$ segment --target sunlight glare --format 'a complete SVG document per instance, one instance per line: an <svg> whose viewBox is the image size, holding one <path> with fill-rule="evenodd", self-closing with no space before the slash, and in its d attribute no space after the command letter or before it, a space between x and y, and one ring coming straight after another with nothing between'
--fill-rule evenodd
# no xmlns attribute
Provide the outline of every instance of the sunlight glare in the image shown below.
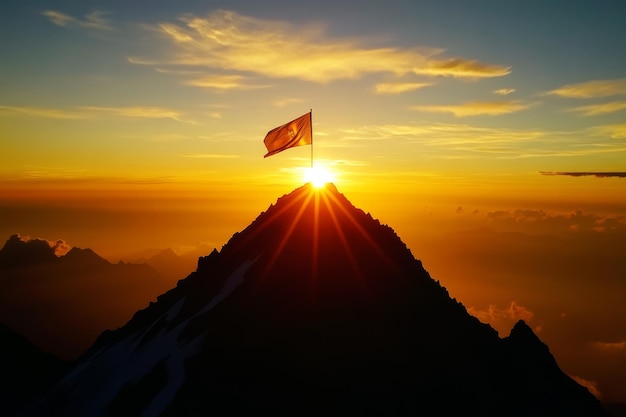
<svg viewBox="0 0 626 417"><path fill-rule="evenodd" d="M305 174L305 182L311 183L315 188L321 188L326 184L332 182L335 180L334 176L327 168L322 166L317 165L313 167L306 169Z"/></svg>

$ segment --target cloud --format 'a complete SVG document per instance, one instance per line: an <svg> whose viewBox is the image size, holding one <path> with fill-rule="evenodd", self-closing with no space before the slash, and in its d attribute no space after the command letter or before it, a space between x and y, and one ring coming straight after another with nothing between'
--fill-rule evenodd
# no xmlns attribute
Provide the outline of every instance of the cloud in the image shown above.
<svg viewBox="0 0 626 417"><path fill-rule="evenodd" d="M525 140L541 138L548 133L541 131L502 129L474 126L463 124L432 123L434 124L406 125L376 125L344 130L344 133L354 134L353 139L389 139L390 137L415 138L421 137L432 138L434 143L472 144L485 143L507 142L511 141L518 142Z"/></svg>
<svg viewBox="0 0 626 417"><path fill-rule="evenodd" d="M297 98L284 98L286 99L281 99L273 101L274 106L279 107L283 107L294 104L300 103L304 100Z"/></svg>
<svg viewBox="0 0 626 417"><path fill-rule="evenodd" d="M605 103L592 105L577 107L569 110L571 111L578 112L586 116L597 115L612 113L622 110L626 109L626 101L616 101Z"/></svg>
<svg viewBox="0 0 626 417"><path fill-rule="evenodd" d="M439 113L450 113L457 117L463 117L484 115L488 115L492 116L512 113L524 110L530 107L532 104L524 104L518 101L494 101L490 102L469 102L458 105L437 105L413 106L412 109L417 111Z"/></svg>
<svg viewBox="0 0 626 417"><path fill-rule="evenodd" d="M534 318L534 313L525 307L521 306L516 301L512 301L508 307L500 308L494 305L489 305L487 309L482 310L472 307L467 308L468 313L477 318L482 322L488 323L493 327L500 332L505 333L511 329L516 322L523 319L526 323L530 323ZM536 326L534 330L539 331L540 327Z"/></svg>
<svg viewBox="0 0 626 417"><path fill-rule="evenodd" d="M513 93L517 90L513 88L501 88L503 89L498 89L493 91L494 94L501 95L508 95Z"/></svg>
<svg viewBox="0 0 626 417"><path fill-rule="evenodd" d="M83 19L74 17L55 10L47 10L42 12L42 15L46 16L51 22L59 26L68 28L75 27L80 27L88 29L103 30L114 30L109 21L103 17L107 13L100 11L93 11L85 15Z"/></svg>
<svg viewBox="0 0 626 417"><path fill-rule="evenodd" d="M596 172L560 172L540 171L540 174L544 175L553 176L571 176L575 177L586 176L594 176L600 178L615 177L622 178L626 178L626 172L600 172L602 171Z"/></svg>
<svg viewBox="0 0 626 417"><path fill-rule="evenodd" d="M62 256L66 254L72 247L63 240L59 239L55 241L53 242L55 243L49 242L49 243L54 251L56 256Z"/></svg>
<svg viewBox="0 0 626 417"><path fill-rule="evenodd" d="M161 68L155 67L157 68L154 68L156 72L165 74L188 75L201 75L205 73L203 71L193 70L187 70L167 69ZM131 63L138 64L143 64L141 63L143 62L139 61L134 62L133 60L134 59L130 57L126 59Z"/></svg>
<svg viewBox="0 0 626 417"><path fill-rule="evenodd" d="M522 306L518 305L516 301L511 301L509 306L501 309L494 305L489 305L488 310L478 310L472 307L467 310L471 310L471 314L480 319L484 319L488 322L496 319L507 318L514 322L521 320L528 322L532 320L534 316L533 312Z"/></svg>
<svg viewBox="0 0 626 417"><path fill-rule="evenodd" d="M614 124L610 125L594 126L591 130L593 134L599 135L608 136L614 139L626 139L626 124Z"/></svg>
<svg viewBox="0 0 626 417"><path fill-rule="evenodd" d="M353 39L330 39L322 25L297 25L282 21L265 20L242 15L232 11L218 10L205 16L185 15L179 19L180 23L162 23L153 28L171 42L175 48L174 54L162 60L160 67L169 64L254 73L273 78L294 78L321 83L344 79L355 79L371 73L385 73L399 76L410 74L464 78L483 78L504 76L511 72L510 67L482 63L475 60L460 58L439 58L445 50L432 48L367 47ZM132 57L128 59L131 63L154 65L160 61Z"/></svg>
<svg viewBox="0 0 626 417"><path fill-rule="evenodd" d="M226 159L239 158L239 155L229 154L187 154L183 156L187 158L208 159Z"/></svg>
<svg viewBox="0 0 626 417"><path fill-rule="evenodd" d="M594 232L598 233L607 232L626 232L626 216L620 215L604 215L588 214L579 209L564 214L560 213L549 213L542 210L538 210L517 209L515 210L500 210L488 212L485 217L492 223L509 230L516 229L514 226L521 226L528 232L532 226L543 233L547 231L562 232Z"/></svg>
<svg viewBox="0 0 626 417"><path fill-rule="evenodd" d="M626 341L612 342L603 342L599 341L594 343L594 347L604 352L611 353L626 353Z"/></svg>
<svg viewBox="0 0 626 417"><path fill-rule="evenodd" d="M209 112L208 111L207 116L213 119L220 119L224 116L223 115L222 113L213 111L214 112Z"/></svg>
<svg viewBox="0 0 626 417"><path fill-rule="evenodd" d="M31 107L9 106L0 106L0 116L20 116L20 115L44 118L59 119L80 119L87 118L85 114L75 110L59 109L51 108Z"/></svg>
<svg viewBox="0 0 626 417"><path fill-rule="evenodd" d="M544 139L550 132L535 130L521 130L472 126L464 124L454 124L434 123L432 124L422 124L402 125L396 124L363 126L358 128L342 130L340 134L342 141L333 142L338 146L354 146L353 141L399 141L420 146L421 155L447 159L502 158L521 158L547 154L551 151L541 149Z"/></svg>
<svg viewBox="0 0 626 417"><path fill-rule="evenodd" d="M411 124L394 124L368 125L347 129L334 133L340 140L333 142L333 146L339 147L354 146L354 141L393 141L398 143L419 145L421 155L435 158L456 159L480 159L489 158L512 159L543 158L567 158L600 155L626 156L626 143L619 141L610 142L605 139L608 134L617 138L621 133L626 139L626 125L609 125L570 131L474 126L462 123L413 123Z"/></svg>
<svg viewBox="0 0 626 417"><path fill-rule="evenodd" d="M183 121L180 113L174 110L160 107L144 106L114 107L83 106L79 108L90 113L99 114L118 116L128 118L164 119L170 119L178 121Z"/></svg>
<svg viewBox="0 0 626 417"><path fill-rule="evenodd" d="M147 58L131 57L127 57L127 61L132 64L139 65L148 65L152 66L153 65L166 64L157 60L145 59ZM200 72L194 71L180 70L176 69L162 68L156 68L155 71L163 73L181 74L190 73L198 73Z"/></svg>
<svg viewBox="0 0 626 417"><path fill-rule="evenodd" d="M605 80L595 80L573 84L569 84L547 92L546 94L569 98L576 98L580 99L604 97L619 95L626 95L626 78L621 79Z"/></svg>
<svg viewBox="0 0 626 417"><path fill-rule="evenodd" d="M169 119L184 122L182 114L174 110L166 108L150 106L103 107L93 106L84 106L67 109L32 107L4 106L0 106L0 116L25 116L55 119L89 119L114 116L128 118Z"/></svg>
<svg viewBox="0 0 626 417"><path fill-rule="evenodd" d="M23 174L24 178L29 179L54 179L73 180L81 178L85 180L85 170L70 167L48 166L25 164Z"/></svg>
<svg viewBox="0 0 626 417"><path fill-rule="evenodd" d="M219 90L245 90L258 89L270 87L270 85L258 85L247 83L247 77L236 75L222 75L212 74L199 78L185 81L185 84L194 86Z"/></svg>
<svg viewBox="0 0 626 417"><path fill-rule="evenodd" d="M398 94L415 90L434 85L433 83L380 83L376 85L376 93L383 94Z"/></svg>
<svg viewBox="0 0 626 417"><path fill-rule="evenodd" d="M443 60L430 60L424 65L412 69L415 74L435 76L448 76L464 78L484 78L508 75L511 71L510 67L506 67L484 64L474 60L459 58L452 58Z"/></svg>
<svg viewBox="0 0 626 417"><path fill-rule="evenodd" d="M573 379L579 384L583 386L588 389L590 393L596 397L598 399L602 399L602 395L598 387L598 383L594 381L589 380L576 376L571 376L572 380Z"/></svg>
<svg viewBox="0 0 626 417"><path fill-rule="evenodd" d="M64 240L60 239L53 241L40 238L32 238L29 236L20 236L18 233L10 237L5 246L13 256L26 256L26 258L21 261L34 262L38 259L44 258L49 254L53 254L57 256L63 256L73 247L67 243Z"/></svg>
<svg viewBox="0 0 626 417"><path fill-rule="evenodd" d="M548 215L545 211L541 210L517 209L513 211L503 210L498 210L487 213L486 218L493 220L511 220L517 223L533 223L547 219Z"/></svg>

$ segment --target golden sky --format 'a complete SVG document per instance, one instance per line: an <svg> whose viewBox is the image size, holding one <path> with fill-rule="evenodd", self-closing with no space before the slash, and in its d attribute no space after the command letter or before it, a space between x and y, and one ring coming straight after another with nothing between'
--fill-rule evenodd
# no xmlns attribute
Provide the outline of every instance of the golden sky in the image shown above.
<svg viewBox="0 0 626 417"><path fill-rule="evenodd" d="M0 237L18 233L90 248L111 259L150 247L183 251L205 243L218 248L282 195L301 185L310 156L310 147L292 149L266 159L262 139L269 130L312 110L315 162L333 171L337 188L357 206L394 228L428 270L474 313L506 334L516 318L525 318L551 347L565 371L594 387L604 398L626 400L618 385L626 374L626 327L616 321L625 311L614 295L623 292L626 268L619 251L626 243L626 49L625 6L620 2L543 2L439 1L337 2L227 1L81 2L3 2L0 7L2 62L0 66ZM593 368L587 363L611 364ZM567 349L570 340L578 349Z"/></svg>

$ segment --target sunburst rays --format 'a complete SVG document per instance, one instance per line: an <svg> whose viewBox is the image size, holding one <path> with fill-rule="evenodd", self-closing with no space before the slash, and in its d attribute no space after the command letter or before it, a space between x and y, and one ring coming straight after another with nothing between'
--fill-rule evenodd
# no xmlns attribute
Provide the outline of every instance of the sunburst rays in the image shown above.
<svg viewBox="0 0 626 417"><path fill-rule="evenodd" d="M359 254L354 252L361 249L351 241L351 234L361 240L360 246L364 244L391 268L396 269L395 265L385 252L346 203L328 185L318 188L308 184L283 203L280 199L274 208L259 216L258 225L242 237L237 247L245 247L258 236L263 236L262 232L279 233L280 235L265 241L264 244L270 243L272 247L267 247L264 256L268 257L261 274L263 280L268 277L289 244L301 239L311 239L302 249L310 246L310 273L309 277L311 294L314 298L317 292L320 276L332 262L348 263L349 267L348 278L363 290L366 283L361 279L366 273L358 262ZM336 254L321 246L330 242L340 249ZM277 222L287 222L274 229L269 229ZM294 277L294 279L302 279L305 277Z"/></svg>

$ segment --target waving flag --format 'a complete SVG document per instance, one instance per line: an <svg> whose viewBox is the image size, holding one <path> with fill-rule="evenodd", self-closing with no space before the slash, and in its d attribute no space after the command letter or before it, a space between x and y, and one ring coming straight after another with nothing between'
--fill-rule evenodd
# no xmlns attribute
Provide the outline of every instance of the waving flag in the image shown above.
<svg viewBox="0 0 626 417"><path fill-rule="evenodd" d="M312 144L311 112L278 127L268 132L264 139L264 144L269 152L263 157L268 157L290 148L305 145Z"/></svg>

